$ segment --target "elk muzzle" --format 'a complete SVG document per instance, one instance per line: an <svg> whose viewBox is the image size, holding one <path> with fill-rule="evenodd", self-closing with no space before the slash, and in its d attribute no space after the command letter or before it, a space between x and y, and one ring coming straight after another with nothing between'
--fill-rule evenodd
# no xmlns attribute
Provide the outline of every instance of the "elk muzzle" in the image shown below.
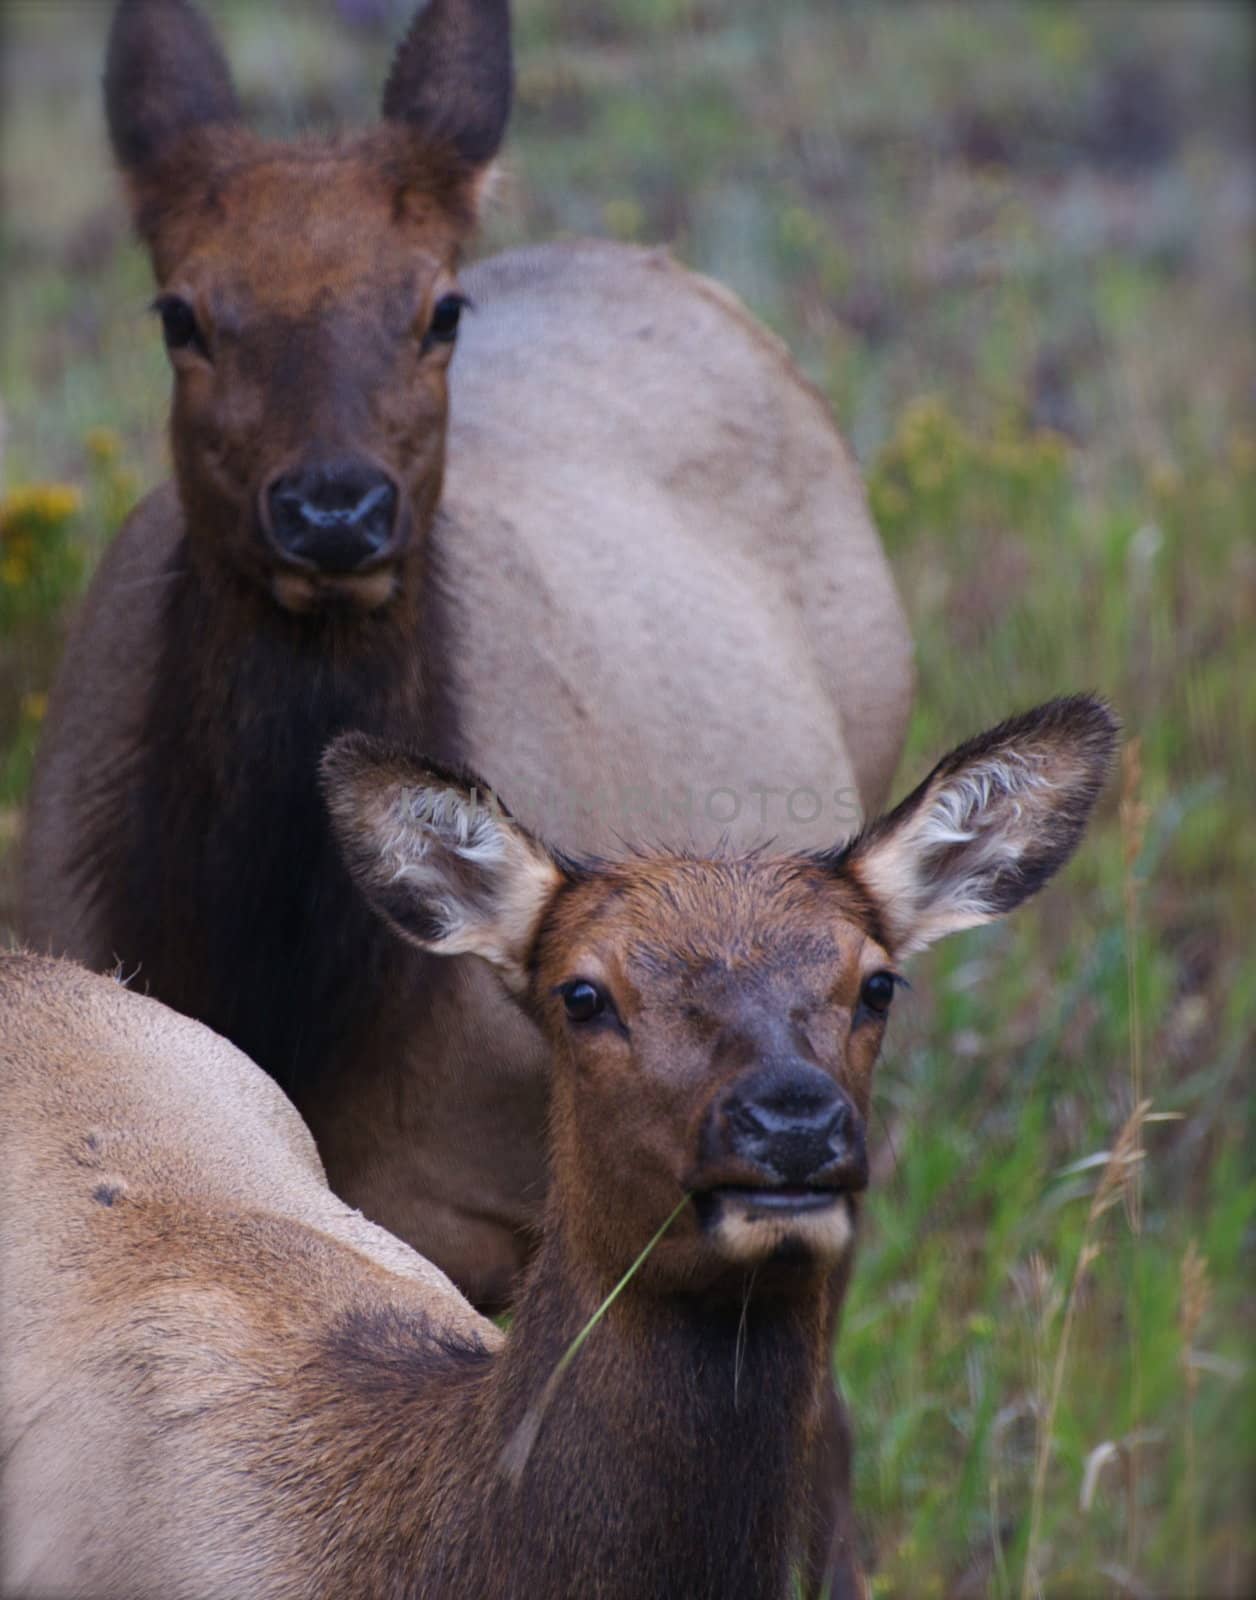
<svg viewBox="0 0 1256 1600"><path fill-rule="evenodd" d="M721 1092L707 1112L700 1135L700 1163L695 1178L695 1204L704 1228L724 1254L738 1260L760 1259L790 1244L821 1257L834 1259L843 1253L854 1231L850 1197L867 1186L868 1168L861 1118L846 1094L828 1074L802 1060L764 1064L743 1074Z"/></svg>
<svg viewBox="0 0 1256 1600"><path fill-rule="evenodd" d="M396 485L385 471L362 458L348 457L305 464L274 479L264 491L265 511L262 520L274 551L282 561L301 570L329 576L352 576L380 565L399 553L399 498Z"/></svg>

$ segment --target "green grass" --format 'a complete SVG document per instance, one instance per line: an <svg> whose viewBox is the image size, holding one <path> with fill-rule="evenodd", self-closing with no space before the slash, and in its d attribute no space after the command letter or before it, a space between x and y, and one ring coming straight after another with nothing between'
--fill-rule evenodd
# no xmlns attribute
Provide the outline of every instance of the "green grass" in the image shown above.
<svg viewBox="0 0 1256 1600"><path fill-rule="evenodd" d="M943 748L1014 709L1077 687L1109 693L1141 747L1141 776L1127 774L1124 836L1115 789L1066 877L1000 931L954 940L917 964L879 1072L874 1185L837 1360L858 1427L857 1501L878 1595L1022 1594L1035 1467L1070 1289L1084 1242L1101 1250L1082 1274L1050 1432L1036 1561L1047 1594L1246 1594L1253 1583L1250 1491L1256 1426L1248 1343L1254 1183L1247 1088L1256 1034L1256 957L1248 930L1256 868L1256 474L1248 78L1254 30L1244 7L1216 4L849 7L740 0L524 0L519 9L519 96L506 180L484 247L587 231L670 243L682 259L726 281L784 336L831 401L862 462L918 642L919 690L902 777L911 782ZM164 472L165 368L143 311L150 285L109 176L95 96L106 7L11 5L3 82L5 482L76 485L85 504L41 545L41 584L0 612L0 848L11 837L69 600L128 500ZM237 2L220 10L247 97L280 128L370 114L390 35L335 25L326 5L260 11ZM1077 1164L1111 1147L1133 1104L1132 1034L1137 1017L1143 1091L1170 1120L1145 1126L1140 1232L1120 1203L1086 1227L1102 1164ZM1207 1289L1183 1292L1183 1263L1192 1241L1206 1263Z"/></svg>

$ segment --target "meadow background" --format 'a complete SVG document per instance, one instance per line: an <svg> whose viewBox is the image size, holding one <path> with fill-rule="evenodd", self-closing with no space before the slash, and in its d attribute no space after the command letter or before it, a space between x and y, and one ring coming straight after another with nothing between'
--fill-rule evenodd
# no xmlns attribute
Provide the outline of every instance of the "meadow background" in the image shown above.
<svg viewBox="0 0 1256 1600"><path fill-rule="evenodd" d="M958 938L917 962L879 1070L874 1188L836 1362L857 1423L856 1503L877 1596L1236 1595L1255 1588L1251 1073L1256 1027L1256 807L1256 350L1253 338L1253 16L1241 3L841 4L827 0L517 0L518 97L505 178L481 247L585 233L656 242L731 286L784 337L824 393L859 456L918 642L919 688L900 788L951 742L1057 691L1098 688L1118 705L1132 742L1097 824L1064 878L1002 930ZM0 508L0 939L12 922L12 866L29 766L66 625L97 555L134 499L166 473L167 373L148 278L109 168L97 90L109 7L89 0L4 0L0 388L5 436ZM367 119L408 8L400 0L214 5L249 109L274 131Z"/></svg>

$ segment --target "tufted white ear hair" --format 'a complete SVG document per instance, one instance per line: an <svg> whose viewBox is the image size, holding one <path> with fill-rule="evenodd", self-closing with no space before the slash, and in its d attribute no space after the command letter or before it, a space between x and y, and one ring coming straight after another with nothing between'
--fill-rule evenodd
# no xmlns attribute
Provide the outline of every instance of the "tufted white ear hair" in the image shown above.
<svg viewBox="0 0 1256 1600"><path fill-rule="evenodd" d="M1111 708L1093 696L1057 699L1012 719L962 745L939 762L923 783L888 815L871 825L841 856L844 868L854 873L874 903L895 955L902 956L953 932L1003 916L1035 892L1069 859L1079 840L1111 766L1120 728Z"/></svg>
<svg viewBox="0 0 1256 1600"><path fill-rule="evenodd" d="M546 848L511 818L489 787L473 777L449 773L420 758L357 733L338 738L325 753L320 774L334 830L350 873L373 906L409 941L436 955L476 954L493 964L517 993L525 987L528 955L541 918L563 875Z"/></svg>

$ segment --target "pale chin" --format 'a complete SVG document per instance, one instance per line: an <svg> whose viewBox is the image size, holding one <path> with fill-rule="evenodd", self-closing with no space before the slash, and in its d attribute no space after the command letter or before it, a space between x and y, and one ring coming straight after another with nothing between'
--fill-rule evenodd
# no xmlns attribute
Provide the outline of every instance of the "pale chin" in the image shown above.
<svg viewBox="0 0 1256 1600"><path fill-rule="evenodd" d="M823 1209L777 1217L751 1211L731 1198L723 1199L720 1216L711 1234L712 1244L730 1261L748 1264L766 1259L781 1250L801 1248L819 1260L835 1265L845 1257L854 1239L854 1227L850 1203L844 1195L835 1195L833 1203Z"/></svg>
<svg viewBox="0 0 1256 1600"><path fill-rule="evenodd" d="M397 592L398 580L395 568L385 567L361 576L325 576L304 573L274 572L269 579L273 599L284 609L297 614L308 614L326 610L371 612L387 604Z"/></svg>

